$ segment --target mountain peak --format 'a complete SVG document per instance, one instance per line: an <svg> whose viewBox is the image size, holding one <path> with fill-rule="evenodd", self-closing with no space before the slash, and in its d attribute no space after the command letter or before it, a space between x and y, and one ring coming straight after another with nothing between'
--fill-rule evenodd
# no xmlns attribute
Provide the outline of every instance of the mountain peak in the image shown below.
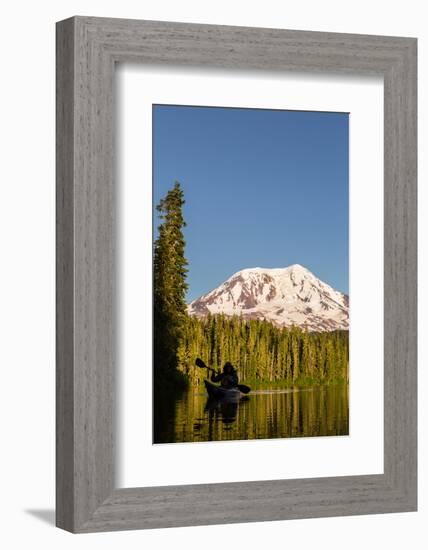
<svg viewBox="0 0 428 550"><path fill-rule="evenodd" d="M296 263L291 265L286 268L287 270L295 272L309 272L309 270L300 264Z"/></svg>
<svg viewBox="0 0 428 550"><path fill-rule="evenodd" d="M299 326L310 331L329 331L339 329L347 329L349 325L349 316L348 297L320 280L306 268L298 263L282 268L248 268L238 271L218 287L190 303L188 307L189 314L201 317L210 314L240 315L246 318L264 319L280 326Z"/></svg>

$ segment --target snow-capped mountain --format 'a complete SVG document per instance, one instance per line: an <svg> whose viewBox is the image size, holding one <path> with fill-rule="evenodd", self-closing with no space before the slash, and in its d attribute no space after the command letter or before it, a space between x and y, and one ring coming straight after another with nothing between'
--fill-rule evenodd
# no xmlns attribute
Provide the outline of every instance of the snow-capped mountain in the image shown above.
<svg viewBox="0 0 428 550"><path fill-rule="evenodd" d="M189 314L201 317L210 314L241 315L245 318L261 319L272 322L276 325L289 327L294 325L310 331L329 331L349 328L349 301L348 296L334 289L319 279L307 269L300 265L296 264L285 268L266 269L257 267L242 270L236 273L217 288L190 303L188 307Z"/></svg>

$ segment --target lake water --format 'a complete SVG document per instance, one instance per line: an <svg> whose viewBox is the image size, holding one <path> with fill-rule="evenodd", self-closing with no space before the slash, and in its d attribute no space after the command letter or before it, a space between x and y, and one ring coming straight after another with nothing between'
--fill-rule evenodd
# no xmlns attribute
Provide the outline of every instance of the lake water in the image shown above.
<svg viewBox="0 0 428 550"><path fill-rule="evenodd" d="M253 391L238 402L220 402L209 400L204 388L191 389L176 399L169 398L159 404L158 410L155 414L154 443L169 443L282 438L349 435L348 385L330 386L307 388L268 389Z"/></svg>

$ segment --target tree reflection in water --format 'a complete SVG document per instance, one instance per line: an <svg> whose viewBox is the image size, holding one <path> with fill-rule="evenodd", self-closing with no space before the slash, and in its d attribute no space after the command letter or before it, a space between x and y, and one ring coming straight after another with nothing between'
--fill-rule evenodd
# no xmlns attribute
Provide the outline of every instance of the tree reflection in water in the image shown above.
<svg viewBox="0 0 428 550"><path fill-rule="evenodd" d="M237 401L220 401L209 399L202 388L193 389L165 405L160 421L155 422L155 443L241 440L342 435L349 435L348 385L336 385L324 387L314 387L301 389L267 390L252 392L249 397L244 397Z"/></svg>

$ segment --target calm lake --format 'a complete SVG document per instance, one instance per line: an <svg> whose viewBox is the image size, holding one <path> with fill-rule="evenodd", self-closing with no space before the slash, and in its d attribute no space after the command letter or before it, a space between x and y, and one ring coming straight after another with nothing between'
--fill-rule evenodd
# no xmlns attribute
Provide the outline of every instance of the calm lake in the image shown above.
<svg viewBox="0 0 428 550"><path fill-rule="evenodd" d="M193 388L178 398L170 398L159 404L159 410L155 412L154 443L169 443L215 441L304 437L349 435L348 385L335 385L331 386L304 388L266 389L253 391L238 402L221 402L209 400L204 388Z"/></svg>

